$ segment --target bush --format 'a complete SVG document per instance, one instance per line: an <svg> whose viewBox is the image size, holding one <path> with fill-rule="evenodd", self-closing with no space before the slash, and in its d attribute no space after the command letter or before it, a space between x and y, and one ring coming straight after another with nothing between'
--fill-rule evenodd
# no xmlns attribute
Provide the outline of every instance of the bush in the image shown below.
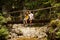
<svg viewBox="0 0 60 40"><path fill-rule="evenodd" d="M8 21L2 16L0 16L0 24L6 23Z"/></svg>
<svg viewBox="0 0 60 40"><path fill-rule="evenodd" d="M53 36L57 39L59 39L60 37L60 20L53 20L49 23L51 24L51 29L50 27L49 33L52 33L55 29L56 31L52 34L56 34ZM57 29L56 30L56 28L57 28Z"/></svg>
<svg viewBox="0 0 60 40"><path fill-rule="evenodd" d="M0 12L0 40L6 40L9 33L7 28L6 25L2 25L7 22L6 18L3 16L2 15Z"/></svg>
<svg viewBox="0 0 60 40"><path fill-rule="evenodd" d="M3 40L7 39L8 34L9 34L8 30L5 26L1 26L0 29L0 40L2 40L5 39Z"/></svg>

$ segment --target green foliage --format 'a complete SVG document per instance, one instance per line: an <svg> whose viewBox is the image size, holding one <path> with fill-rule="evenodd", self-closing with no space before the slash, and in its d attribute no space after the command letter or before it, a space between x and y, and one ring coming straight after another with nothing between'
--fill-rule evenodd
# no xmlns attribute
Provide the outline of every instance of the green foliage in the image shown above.
<svg viewBox="0 0 60 40"><path fill-rule="evenodd" d="M50 6L50 4L49 0L39 0L35 1L37 0L33 1L30 1L26 0L25 3L26 8L31 9L35 9L40 8L46 6Z"/></svg>
<svg viewBox="0 0 60 40"><path fill-rule="evenodd" d="M54 3L54 7L59 7L60 5L60 3L56 3L55 5Z"/></svg>
<svg viewBox="0 0 60 40"><path fill-rule="evenodd" d="M56 38L60 38L60 29L58 29L58 31L56 33ZM60 21L59 24L56 26L60 27Z"/></svg>
<svg viewBox="0 0 60 40"><path fill-rule="evenodd" d="M7 37L9 33L8 28L7 30L6 26L0 26L0 40L5 40L9 37Z"/></svg>
<svg viewBox="0 0 60 40"><path fill-rule="evenodd" d="M4 15L0 13L0 40L5 40L7 37L9 33L7 28L5 27L7 26L2 24L6 23L7 23L7 22L6 18L1 15Z"/></svg>
<svg viewBox="0 0 60 40"><path fill-rule="evenodd" d="M60 28L57 33L56 31L56 38L60 38Z"/></svg>
<svg viewBox="0 0 60 40"><path fill-rule="evenodd" d="M49 33L52 33L54 29L53 28L52 26L49 31Z"/></svg>
<svg viewBox="0 0 60 40"><path fill-rule="evenodd" d="M7 22L5 18L2 16L0 16L0 24L5 23Z"/></svg>
<svg viewBox="0 0 60 40"><path fill-rule="evenodd" d="M51 24L51 29L50 27L49 33L52 33L55 29L55 28L59 27L57 28L60 28L60 20L53 20L49 23ZM60 29L56 29L58 30L54 32L55 35L56 33L55 38L60 38Z"/></svg>
<svg viewBox="0 0 60 40"><path fill-rule="evenodd" d="M8 29L6 27L2 26L1 25L0 32L0 37L3 36L7 36L8 34Z"/></svg>

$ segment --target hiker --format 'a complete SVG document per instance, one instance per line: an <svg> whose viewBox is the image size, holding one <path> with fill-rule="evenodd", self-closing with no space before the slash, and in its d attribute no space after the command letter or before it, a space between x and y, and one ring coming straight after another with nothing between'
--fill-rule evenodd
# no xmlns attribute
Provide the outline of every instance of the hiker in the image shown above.
<svg viewBox="0 0 60 40"><path fill-rule="evenodd" d="M34 18L33 12L32 14L30 10L29 13L29 17L30 25L31 27L32 21Z"/></svg>
<svg viewBox="0 0 60 40"><path fill-rule="evenodd" d="M27 11L24 16L24 25L27 24L28 18L29 20L29 14L28 16L29 12Z"/></svg>

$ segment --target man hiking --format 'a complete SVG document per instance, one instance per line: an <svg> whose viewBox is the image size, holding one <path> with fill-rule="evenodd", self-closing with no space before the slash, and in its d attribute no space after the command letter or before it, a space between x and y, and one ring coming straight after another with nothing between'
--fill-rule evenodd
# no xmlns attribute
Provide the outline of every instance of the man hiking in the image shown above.
<svg viewBox="0 0 60 40"><path fill-rule="evenodd" d="M33 12L32 14L30 10L29 13L29 17L30 25L31 27L32 21L34 18Z"/></svg>

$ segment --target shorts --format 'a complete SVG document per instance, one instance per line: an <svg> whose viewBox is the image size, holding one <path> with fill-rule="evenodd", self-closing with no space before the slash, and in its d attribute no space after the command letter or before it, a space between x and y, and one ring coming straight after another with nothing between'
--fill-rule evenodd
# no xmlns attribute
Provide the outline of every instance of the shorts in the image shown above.
<svg viewBox="0 0 60 40"><path fill-rule="evenodd" d="M33 18L29 18L29 20L33 20Z"/></svg>

